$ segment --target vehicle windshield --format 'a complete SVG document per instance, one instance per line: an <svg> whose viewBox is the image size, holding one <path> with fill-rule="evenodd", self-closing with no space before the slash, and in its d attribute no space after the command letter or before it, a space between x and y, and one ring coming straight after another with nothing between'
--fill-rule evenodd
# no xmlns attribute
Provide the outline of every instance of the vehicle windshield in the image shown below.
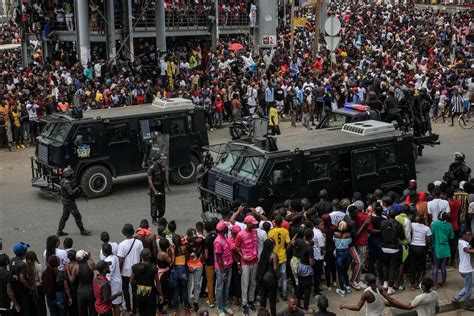
<svg viewBox="0 0 474 316"><path fill-rule="evenodd" d="M214 167L219 170L223 172L230 172L239 158L238 156L232 153L225 153L221 155L220 156L216 163Z"/></svg>
<svg viewBox="0 0 474 316"><path fill-rule="evenodd" d="M340 127L346 123L350 123L345 120L349 120L350 122L350 117L335 113L331 113L326 120L324 125L323 128L327 128Z"/></svg>
<svg viewBox="0 0 474 316"><path fill-rule="evenodd" d="M46 124L41 134L42 137L46 138L60 142L64 141L70 128L70 124L61 122L52 122Z"/></svg>
<svg viewBox="0 0 474 316"><path fill-rule="evenodd" d="M239 167L235 174L236 176L244 178L251 181L256 181L260 173L264 161L263 157L245 157Z"/></svg>

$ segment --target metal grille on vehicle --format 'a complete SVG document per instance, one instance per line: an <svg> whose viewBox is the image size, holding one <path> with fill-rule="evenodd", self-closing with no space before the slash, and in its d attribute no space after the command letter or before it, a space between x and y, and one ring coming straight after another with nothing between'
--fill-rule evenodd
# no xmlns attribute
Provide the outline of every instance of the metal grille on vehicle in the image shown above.
<svg viewBox="0 0 474 316"><path fill-rule="evenodd" d="M233 200L233 189L232 185L226 184L219 181L216 181L215 184L215 191L217 194L222 196L230 200Z"/></svg>
<svg viewBox="0 0 474 316"><path fill-rule="evenodd" d="M40 143L38 146L38 157L39 161L43 163L48 164L48 146Z"/></svg>

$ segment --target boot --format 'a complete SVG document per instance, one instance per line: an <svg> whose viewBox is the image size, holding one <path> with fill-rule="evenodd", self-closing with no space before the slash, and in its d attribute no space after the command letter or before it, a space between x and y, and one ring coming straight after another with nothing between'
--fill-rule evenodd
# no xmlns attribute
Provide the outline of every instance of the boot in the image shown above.
<svg viewBox="0 0 474 316"><path fill-rule="evenodd" d="M84 236L90 236L92 233L92 231L84 229L82 230L81 230L80 234Z"/></svg>
<svg viewBox="0 0 474 316"><path fill-rule="evenodd" d="M67 236L68 234L68 233L61 230L58 230L56 234L56 235L60 237L63 236Z"/></svg>

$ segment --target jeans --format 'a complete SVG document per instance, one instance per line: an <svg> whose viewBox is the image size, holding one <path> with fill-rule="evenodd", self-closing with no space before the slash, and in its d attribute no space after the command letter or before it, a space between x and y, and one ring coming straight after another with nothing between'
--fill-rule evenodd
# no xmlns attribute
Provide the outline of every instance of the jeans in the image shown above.
<svg viewBox="0 0 474 316"><path fill-rule="evenodd" d="M340 250L336 250L336 268L338 276L339 285L340 289L344 291L346 290L346 286L349 286L348 270L350 265L350 260L351 260L350 256L349 251L348 249L338 249Z"/></svg>
<svg viewBox="0 0 474 316"><path fill-rule="evenodd" d="M433 252L433 262L434 260L433 269L433 280L435 287L436 285L438 280L438 276L439 268L441 268L442 282L443 284L446 283L447 272L446 269L447 258L438 259L436 256L434 250Z"/></svg>
<svg viewBox="0 0 474 316"><path fill-rule="evenodd" d="M319 294L320 293L321 281L321 277L323 273L324 261L325 260L315 260L315 264L313 267L314 275L313 273L314 280L313 284L314 286L314 290L315 294Z"/></svg>
<svg viewBox="0 0 474 316"><path fill-rule="evenodd" d="M51 316L66 316L66 310L67 302L66 293L63 291L59 292L56 292L56 298L55 300L47 299L47 303Z"/></svg>
<svg viewBox="0 0 474 316"><path fill-rule="evenodd" d="M241 280L242 302L243 306L248 304L249 302L253 303L255 298L256 282L257 264L248 265L243 263L241 266L242 271Z"/></svg>
<svg viewBox="0 0 474 316"><path fill-rule="evenodd" d="M282 295L285 296L287 295L287 281L286 266L286 262L279 264L279 271L280 277L278 286L281 287L282 291Z"/></svg>
<svg viewBox="0 0 474 316"><path fill-rule="evenodd" d="M189 298L193 293L194 297L194 302L198 303L199 301L200 294L201 290L201 281L203 270L203 268L199 268L192 271L188 272L188 286L187 284Z"/></svg>
<svg viewBox="0 0 474 316"><path fill-rule="evenodd" d="M215 302L215 290L214 286L215 280L215 267L206 265L205 267L205 271L207 283L208 295L208 299L210 304L214 304ZM229 282L230 284L230 280L229 278Z"/></svg>
<svg viewBox="0 0 474 316"><path fill-rule="evenodd" d="M216 269L215 271L216 275L216 287L217 305L219 310L221 310L225 307L227 307L228 302L230 285L232 276L232 268L230 267L221 272L221 271ZM227 282L223 282L223 275L227 275Z"/></svg>
<svg viewBox="0 0 474 316"><path fill-rule="evenodd" d="M410 278L411 284L418 284L424 276L425 274L426 258L426 254L427 250L426 246L418 246L412 245L410 252Z"/></svg>
<svg viewBox="0 0 474 316"><path fill-rule="evenodd" d="M132 302L130 300L130 277L122 276L122 290L123 296L127 310L132 311L135 315L137 312L137 306L136 297L134 289L134 287L132 287ZM132 310L132 305L133 303L133 308Z"/></svg>
<svg viewBox="0 0 474 316"><path fill-rule="evenodd" d="M464 296L464 306L470 306L470 299L472 291L472 272L470 273L460 273L461 276L464 280L464 286L461 290L455 297L456 300L461 300Z"/></svg>
<svg viewBox="0 0 474 316"><path fill-rule="evenodd" d="M304 305L303 309L307 310L309 307L309 301L311 297L311 292L313 276L311 275L304 277L298 276L298 283L299 283L296 291L296 295L298 300L298 306L299 304L304 295Z"/></svg>
<svg viewBox="0 0 474 316"><path fill-rule="evenodd" d="M394 253L387 253L383 252L382 255L384 269L383 267L383 280L388 282L389 287L393 287L396 275L399 267L400 261L400 249L398 252Z"/></svg>
<svg viewBox="0 0 474 316"><path fill-rule="evenodd" d="M173 296L174 306L177 311L179 308L180 296L182 296L184 304L189 304L188 289L187 291L188 278L186 268L187 267L183 265L175 266L171 273L171 277L173 286L173 290L174 298Z"/></svg>
<svg viewBox="0 0 474 316"><path fill-rule="evenodd" d="M375 265L377 262L378 272L379 279L383 277L382 249L381 251L382 240L379 237L370 236L368 240L369 250L369 257L368 272L374 274L375 276Z"/></svg>

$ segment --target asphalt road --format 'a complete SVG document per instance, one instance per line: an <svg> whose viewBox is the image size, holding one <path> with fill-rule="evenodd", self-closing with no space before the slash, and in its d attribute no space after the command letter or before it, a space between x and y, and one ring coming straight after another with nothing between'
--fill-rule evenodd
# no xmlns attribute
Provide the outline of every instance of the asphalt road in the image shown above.
<svg viewBox="0 0 474 316"><path fill-rule="evenodd" d="M30 180L31 176L29 156L33 154L32 147L12 152L0 148L0 238L3 238L3 250L10 254L14 243L21 241L29 243L34 251L41 253L45 248L46 237L57 232L58 222L62 212L62 207L59 201L46 197L37 190L31 187ZM94 232L91 237L81 237L72 217L68 221L65 229L73 239L75 249L85 249L97 254L100 243L99 236L101 231L108 230L113 241L122 241L121 230L124 223L132 223L135 228L143 217L149 219L149 201L145 176L140 175L116 180L110 196L89 201L79 200L78 205L86 227ZM467 155L467 162L474 170L474 144L473 140L474 130L463 130L458 126L450 127L446 124L437 123L434 128L441 136L441 145L434 148L429 147L425 149L423 157L419 158L417 165L419 187L424 188L430 182L441 178L452 159L452 152L461 151ZM179 232L183 233L188 228L194 226L195 222L200 220L200 202L198 198L197 186L193 185L172 186L172 191L167 197L167 218L176 220ZM216 143L228 140L227 128L210 133L211 142ZM293 133L301 128L290 128L283 122L282 133Z"/></svg>

